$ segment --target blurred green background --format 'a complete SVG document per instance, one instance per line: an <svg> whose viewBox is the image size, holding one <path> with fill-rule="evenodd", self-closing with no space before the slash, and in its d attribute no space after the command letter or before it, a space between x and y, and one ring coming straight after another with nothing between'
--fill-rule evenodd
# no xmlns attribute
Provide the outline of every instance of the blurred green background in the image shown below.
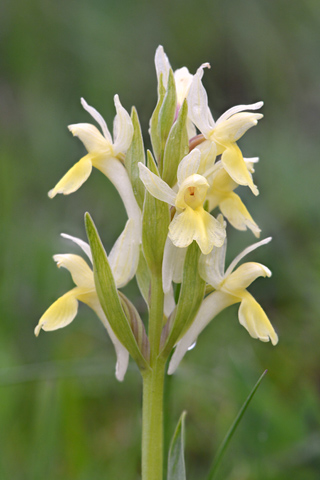
<svg viewBox="0 0 320 480"><path fill-rule="evenodd" d="M33 330L40 316L54 300L73 286L67 271L58 271L50 257L56 253L78 252L58 235L64 232L84 238L83 213L88 210L93 216L108 250L124 227L125 213L114 188L97 170L76 194L49 200L46 193L84 153L83 145L68 133L67 124L91 121L78 100L82 96L99 110L110 126L114 116L113 95L117 92L128 111L135 104L147 139L148 120L156 103L156 79L153 61L156 46L163 44L174 69L186 65L193 74L200 64L209 60L212 67L203 77L215 119L232 105L265 100L264 119L239 142L246 156L261 156L254 175L261 194L255 199L245 187L240 193L265 236L273 235L273 242L250 257L269 266L274 274L270 280L258 280L250 290L267 312L281 339L276 347L253 340L238 323L236 306L228 309L209 326L167 386L166 405L167 418L166 437L171 435L182 410L187 410L187 479L203 479L216 449L256 380L267 367L268 373L243 420L222 463L216 479L237 480L319 479L320 468L319 348L320 338L320 211L319 207L320 27L320 5L318 0L189 0L137 1L95 0L4 0L0 5L1 239L0 411L0 478L4 480L62 480L140 479L141 379L133 363L121 385L114 378L115 355L111 343L95 315L83 305L76 319L68 328L34 337ZM252 234L229 231L229 259L255 240ZM142 312L145 308L134 283L128 293Z"/></svg>

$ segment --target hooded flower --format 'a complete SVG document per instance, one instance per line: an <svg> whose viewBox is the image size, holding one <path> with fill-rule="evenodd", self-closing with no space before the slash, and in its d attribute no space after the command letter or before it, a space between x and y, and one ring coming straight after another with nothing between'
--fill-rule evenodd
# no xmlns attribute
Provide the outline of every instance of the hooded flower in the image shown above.
<svg viewBox="0 0 320 480"><path fill-rule="evenodd" d="M183 103L184 99L186 99L193 79L193 75L189 71L187 67L183 67L174 71L174 76L176 89L177 99L177 110L178 112ZM162 79L164 88L167 88L169 73L171 66L168 58L161 45L156 49L155 60L155 64L158 82L159 83L160 76L162 73ZM189 118L187 124L188 133L188 137L191 138L196 135L196 131L194 125ZM202 66L205 67L209 67L211 66L207 63Z"/></svg>
<svg viewBox="0 0 320 480"><path fill-rule="evenodd" d="M200 164L200 151L195 149L189 154L183 158L179 165L177 174L178 184L178 191L177 193L166 184L161 178L154 174L143 164L139 162L140 177L149 193L156 198L169 204L176 207L176 213L169 227L169 237L175 246L181 248L187 247L194 239L198 244L203 254L207 254L211 251L214 245L221 246L225 238L225 229L214 217L204 210L203 205L209 185L206 178L196 173Z"/></svg>
<svg viewBox="0 0 320 480"><path fill-rule="evenodd" d="M123 380L128 364L128 360L129 356L128 352L115 335L101 307L95 287L93 272L86 262L80 256L71 254L61 254L53 256L59 268L64 267L69 271L76 286L53 303L42 316L35 330L35 335L38 336L41 329L48 331L52 331L66 326L71 323L77 314L79 301L88 305L98 316L107 330L115 348L117 357L116 376L119 381ZM125 228L112 249L109 256L109 260L113 273L117 287L120 288L126 285L133 276L137 267L137 258L133 241L134 233L134 225L132 220L128 220ZM78 238L63 234L62 236L72 241L81 247L92 264L92 255L89 245Z"/></svg>
<svg viewBox="0 0 320 480"><path fill-rule="evenodd" d="M256 196L259 193L257 187L254 185L251 174L243 158L241 151L236 143L244 134L248 129L256 125L259 119L264 116L261 114L246 112L245 110L256 110L262 107L263 102L259 102L249 105L240 105L229 109L215 122L209 109L207 94L201 81L203 74L203 69L205 65L202 65L194 76L188 95L189 116L194 123L207 140L209 140L215 144L217 149L217 155L222 154L221 161L223 166L232 179L238 184L248 186Z"/></svg>
<svg viewBox="0 0 320 480"><path fill-rule="evenodd" d="M209 285L213 286L216 290L205 298L191 327L177 345L169 366L168 374L172 374L175 371L181 360L187 351L195 342L198 336L211 320L219 313L228 306L236 303L240 303L238 314L240 324L244 326L252 337L265 342L271 341L274 346L278 343L278 337L271 324L266 314L258 303L246 289L258 276L271 277L271 272L267 267L259 263L252 262L244 263L234 271L236 265L241 261L243 257L260 246L270 242L271 236L247 248L235 258L226 271L224 269L226 243L220 248L214 248L210 254L201 258L200 267L200 274L206 281Z"/></svg>
<svg viewBox="0 0 320 480"><path fill-rule="evenodd" d="M141 237L141 213L134 196L133 191L128 174L122 162L127 151L131 143L133 134L133 126L129 115L125 109L121 105L118 95L115 95L114 101L117 114L114 121L114 141L112 138L105 121L99 113L92 107L87 104L84 99L81 99L82 106L87 110L100 126L103 134L93 125L89 124L78 124L70 125L69 129L74 136L78 136L86 148L89 153L85 156L72 167L48 194L51 199L60 193L67 195L78 190L90 175L93 167L97 168L108 177L118 191L121 197L127 212L129 218L134 219L136 226L136 235Z"/></svg>

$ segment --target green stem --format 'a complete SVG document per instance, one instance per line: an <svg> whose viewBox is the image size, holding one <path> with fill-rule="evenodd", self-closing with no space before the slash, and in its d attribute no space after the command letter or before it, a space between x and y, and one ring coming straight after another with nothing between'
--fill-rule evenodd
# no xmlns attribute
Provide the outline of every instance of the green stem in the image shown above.
<svg viewBox="0 0 320 480"><path fill-rule="evenodd" d="M162 480L163 476L163 393L164 385L165 363L163 360L159 359L154 365L151 371L150 370L143 372L143 400L142 423L142 480Z"/></svg>

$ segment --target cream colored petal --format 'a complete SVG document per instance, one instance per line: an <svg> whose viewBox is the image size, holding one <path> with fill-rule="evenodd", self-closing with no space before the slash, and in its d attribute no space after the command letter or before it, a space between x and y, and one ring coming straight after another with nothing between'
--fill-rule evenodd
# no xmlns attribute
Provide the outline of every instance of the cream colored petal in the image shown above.
<svg viewBox="0 0 320 480"><path fill-rule="evenodd" d="M174 191L159 177L151 172L146 166L139 162L138 164L139 168L140 178L144 184L149 193L156 198L162 201L174 206L175 202L176 195Z"/></svg>
<svg viewBox="0 0 320 480"><path fill-rule="evenodd" d="M166 54L165 53L162 45L159 45L156 51L155 56L155 65L158 82L159 82L160 75L162 74L162 79L164 87L166 90L168 81L169 71L171 67L169 60Z"/></svg>
<svg viewBox="0 0 320 480"><path fill-rule="evenodd" d="M231 294L238 295L241 291L246 289L250 284L260 276L265 277L271 277L271 271L265 266L259 263L253 262L250 262L243 264L239 267L232 273L228 276L221 287L225 291Z"/></svg>
<svg viewBox="0 0 320 480"><path fill-rule="evenodd" d="M268 244L272 239L272 237L267 237L267 238L260 241L248 247L241 252L230 264L228 268L225 273L225 277L229 276L239 262L247 255L259 247Z"/></svg>
<svg viewBox="0 0 320 480"><path fill-rule="evenodd" d="M72 241L73 242L79 246L87 256L92 264L93 263L92 259L92 255L91 250L89 244L76 237L63 233L61 233L61 235L62 237Z"/></svg>
<svg viewBox="0 0 320 480"><path fill-rule="evenodd" d="M227 172L234 181L240 185L247 185L252 191L257 196L259 192L256 186L254 185L251 174L250 174L246 165L243 159L241 151L236 144L227 144L224 152L223 152L221 160L224 167Z"/></svg>
<svg viewBox="0 0 320 480"><path fill-rule="evenodd" d="M227 239L226 239L221 247L213 247L212 251L207 255L201 255L199 263L199 274L207 283L215 288L218 288L223 279L224 273L225 259L226 253Z"/></svg>
<svg viewBox="0 0 320 480"><path fill-rule="evenodd" d="M216 155L217 149L215 143L208 140L205 140L196 147L200 152L201 156L200 157L200 165L197 173L204 176L208 179L209 175L211 175L212 170L216 164L215 165Z"/></svg>
<svg viewBox="0 0 320 480"><path fill-rule="evenodd" d="M193 79L193 76L186 67L181 67L183 68L178 69L174 72L174 76L176 87L177 99L177 103L181 106L184 100L187 96Z"/></svg>
<svg viewBox="0 0 320 480"><path fill-rule="evenodd" d="M177 368L181 360L190 347L194 344L198 336L210 322L215 317L223 310L229 306L239 301L239 299L220 291L215 291L204 299L196 316L190 328L178 343L172 357L169 365L168 374L173 374Z"/></svg>
<svg viewBox="0 0 320 480"><path fill-rule="evenodd" d="M117 114L114 120L114 143L113 148L115 156L126 153L131 144L133 135L133 125L130 116L121 104L118 95L114 95L114 103L116 108Z"/></svg>
<svg viewBox="0 0 320 480"><path fill-rule="evenodd" d="M117 380L122 381L127 370L128 366L129 358L129 354L126 348L123 346L114 333L101 307L98 297L95 291L93 292L89 292L79 297L79 300L87 304L97 315L106 329L113 344L115 349L117 358L116 371L115 373Z"/></svg>
<svg viewBox="0 0 320 480"><path fill-rule="evenodd" d="M66 326L71 323L77 314L78 308L77 293L82 289L75 288L68 292L53 303L46 311L40 319L38 324L34 331L36 336L38 336L41 329L48 331L52 331Z"/></svg>
<svg viewBox="0 0 320 480"><path fill-rule="evenodd" d="M247 294L242 300L239 310L239 320L240 324L246 328L249 333L253 338L257 338L264 342L271 340L272 344L275 345L278 343L278 337L271 324L267 316L261 307L251 295L247 292Z"/></svg>
<svg viewBox="0 0 320 480"><path fill-rule="evenodd" d="M48 197L53 198L60 193L66 195L70 194L78 190L85 181L87 180L91 173L92 169L92 163L90 155L86 155L69 170L62 178L53 189L48 192Z"/></svg>
<svg viewBox="0 0 320 480"><path fill-rule="evenodd" d="M201 154L199 149L195 148L187 155L183 158L179 164L177 172L177 176L178 184L179 185L190 176L197 173L200 165L200 158Z"/></svg>
<svg viewBox="0 0 320 480"><path fill-rule="evenodd" d="M169 237L167 237L164 250L164 254L162 266L162 273L163 287L164 293L168 293L172 286L172 281L176 283L182 283L183 271L184 263L187 250L186 248L179 248L174 245Z"/></svg>
<svg viewBox="0 0 320 480"><path fill-rule="evenodd" d="M94 166L100 170L113 184L117 190L124 204L128 217L134 220L136 228L136 238L139 243L141 240L141 231L142 229L141 225L142 219L141 212L134 195L132 186L126 169L122 162L113 157L107 159L103 158L94 162Z"/></svg>
<svg viewBox="0 0 320 480"><path fill-rule="evenodd" d="M222 246L225 236L225 230L218 221L201 207L195 210L191 209L190 207L186 207L186 209L181 213L175 216L169 227L169 236L175 246L180 248L184 248L191 244L194 239L197 242L203 254L208 254L212 249L214 245L218 246Z"/></svg>
<svg viewBox="0 0 320 480"><path fill-rule="evenodd" d="M209 67L209 64L203 64L198 70L194 76L189 91L187 99L188 105L188 116L197 127L205 136L207 139L213 128L214 128L215 124L208 106L208 99L206 91L202 83L201 79L203 75L203 67Z"/></svg>
<svg viewBox="0 0 320 480"><path fill-rule="evenodd" d="M238 195L233 192L230 192L222 197L220 202L219 207L222 213L227 219L233 227L241 231L247 230L248 227L253 233L257 237L259 237L261 231L257 224L254 221L243 203Z"/></svg>
<svg viewBox="0 0 320 480"><path fill-rule="evenodd" d="M87 289L94 289L94 282L93 273L86 262L80 256L71 254L58 254L53 257L56 262L58 267L62 267L67 269L70 273L75 284L79 287Z"/></svg>
<svg viewBox="0 0 320 480"><path fill-rule="evenodd" d="M255 110L259 109L263 106L264 102L260 101L253 104L245 105L239 105L231 108L227 110L224 114L220 116L216 123L217 125L221 123L231 117L231 116L243 111L248 110Z"/></svg>
<svg viewBox="0 0 320 480"><path fill-rule="evenodd" d="M80 124L76 124L70 125L68 127L72 134L80 139L89 153L94 153L92 154L100 153L108 155L113 155L112 145L100 132L94 125L83 123Z"/></svg>
<svg viewBox="0 0 320 480"><path fill-rule="evenodd" d="M244 113L239 113L222 122L214 128L214 136L219 142L223 144L229 142L235 142L244 135L247 130L256 125L263 116L262 114L257 114L246 112L242 112Z"/></svg>
<svg viewBox="0 0 320 480"><path fill-rule="evenodd" d="M96 109L91 106L90 107L84 99L85 98L81 98L81 103L83 107L96 121L100 126L102 130L104 136L108 141L111 145L112 143L112 138L106 123L102 116L100 114Z"/></svg>
<svg viewBox="0 0 320 480"><path fill-rule="evenodd" d="M135 229L136 227L133 219L129 219L123 231L115 243L108 257L109 261L114 277L117 288L121 288L127 284L132 279L136 272L139 259L139 242L136 241Z"/></svg>

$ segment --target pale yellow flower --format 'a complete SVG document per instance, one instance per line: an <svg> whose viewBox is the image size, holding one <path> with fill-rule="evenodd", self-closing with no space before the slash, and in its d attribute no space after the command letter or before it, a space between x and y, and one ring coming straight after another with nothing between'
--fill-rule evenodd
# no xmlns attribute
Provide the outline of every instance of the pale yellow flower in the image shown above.
<svg viewBox="0 0 320 480"><path fill-rule="evenodd" d="M90 307L98 316L107 330L111 340L114 345L117 357L116 374L117 379L122 381L127 369L129 356L128 352L115 335L103 311L99 301L95 286L93 272L86 262L80 256L72 254L60 254L53 257L59 267L65 268L70 272L76 287L72 289L62 296L51 305L41 317L35 329L35 335L38 336L41 329L48 331L52 331L66 326L71 323L77 314L78 310L78 302L81 301ZM118 288L125 286L134 275L137 267L138 258L135 254L134 237L134 225L132 220L128 220L125 228L115 244L109 255L109 260L113 273L116 284ZM92 255L89 245L78 238L63 234L64 237L69 239L80 246L92 264Z"/></svg>
<svg viewBox="0 0 320 480"><path fill-rule="evenodd" d="M200 151L195 149L189 154L183 158L179 165L177 174L178 184L177 182L178 189L177 193L166 184L161 178L154 174L143 164L139 162L140 177L146 188L150 194L176 208L176 213L169 227L169 237L175 246L181 248L185 248L195 240L204 254L208 254L212 249L214 245L219 246L223 244L225 237L225 229L214 217L204 210L203 205L209 185L205 177L197 174L200 163Z"/></svg>
<svg viewBox="0 0 320 480"><path fill-rule="evenodd" d="M271 277L271 272L267 267L259 263L252 262L244 263L234 271L234 269L244 256L260 246L268 243L272 239L269 237L247 248L235 258L226 271L224 269L226 243L220 248L214 248L209 255L201 257L200 266L200 274L208 284L214 287L215 291L207 296L202 303L195 319L190 328L178 343L170 363L168 373L171 374L175 371L181 360L187 351L196 341L198 336L214 317L227 307L236 303L240 303L238 314L240 324L245 327L251 336L265 342L271 341L274 346L278 343L278 337L263 309L247 290L247 287L257 278L261 276L266 277Z"/></svg>
<svg viewBox="0 0 320 480"><path fill-rule="evenodd" d="M223 167L221 162L217 162L215 165L215 170L213 175L208 178L210 186L207 193L207 199L209 203L209 212L218 206L223 215L230 223L233 227L244 232L248 228L253 232L256 237L259 237L261 230L255 222L240 198L234 191L239 185L234 181ZM250 162L249 166L252 172L250 165L259 159L253 158L255 159L244 159L247 166Z"/></svg>
<svg viewBox="0 0 320 480"><path fill-rule="evenodd" d="M259 193L257 187L254 185L251 174L243 158L242 153L236 142L243 136L246 131L257 124L258 120L262 118L262 114L247 112L244 110L255 110L262 107L263 102L259 102L249 105L240 105L229 109L215 122L209 109L207 94L204 88L201 80L204 66L201 66L194 76L187 98L189 110L189 116L193 122L204 136L207 139L215 144L217 151L217 155L222 154L221 161L223 166L230 176L237 184L248 186L256 196Z"/></svg>

